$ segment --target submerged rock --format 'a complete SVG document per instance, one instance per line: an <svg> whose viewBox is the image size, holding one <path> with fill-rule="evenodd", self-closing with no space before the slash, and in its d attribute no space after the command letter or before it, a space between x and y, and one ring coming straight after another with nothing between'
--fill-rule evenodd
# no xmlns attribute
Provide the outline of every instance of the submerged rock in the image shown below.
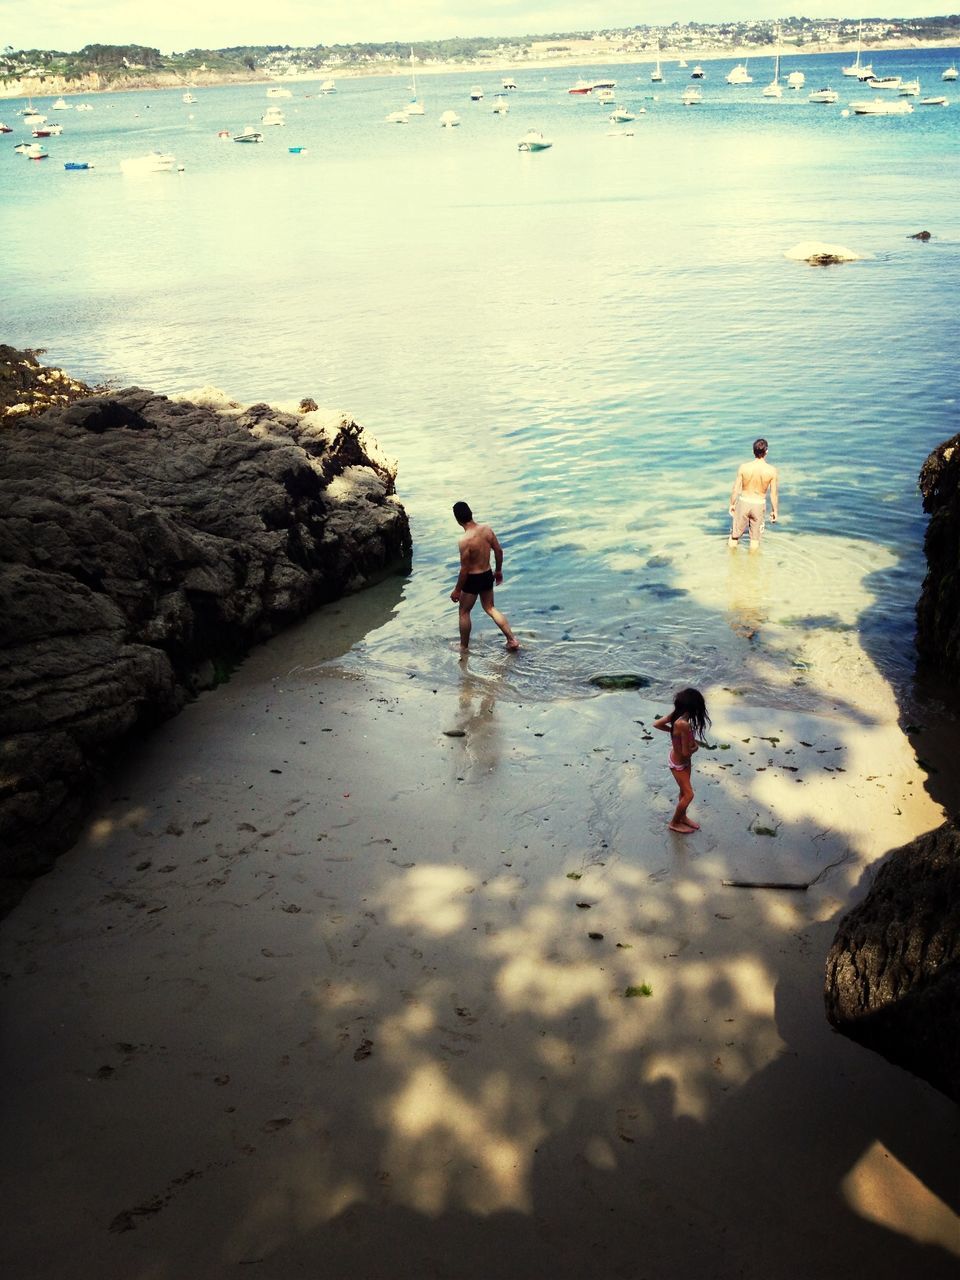
<svg viewBox="0 0 960 1280"><path fill-rule="evenodd" d="M960 831L950 822L893 852L879 870L867 897L841 920L826 963L825 1002L828 1019L837 1030L923 1078L956 1101L960 1099Z"/></svg>
<svg viewBox="0 0 960 1280"><path fill-rule="evenodd" d="M844 246L810 241L799 243L789 250L784 251L784 257L797 261L805 261L813 265L827 265L861 260L868 255L858 253Z"/></svg>
<svg viewBox="0 0 960 1280"><path fill-rule="evenodd" d="M408 562L410 526L394 491L396 467L355 422L318 411L285 413L263 404L244 408L209 388L202 405L135 389L87 396L39 415L5 419L0 433L0 881L22 880L40 872L74 839L95 786L115 752L131 734L175 713L199 687L208 686L247 650L317 606L362 587Z"/></svg>
<svg viewBox="0 0 960 1280"><path fill-rule="evenodd" d="M916 240L925 242L929 241L932 237L931 233L927 230L923 230L908 237Z"/></svg>
<svg viewBox="0 0 960 1280"><path fill-rule="evenodd" d="M632 673L625 673L621 674L598 674L591 677L589 683L599 688L609 690L624 690L646 688L652 683L651 679L643 675Z"/></svg>

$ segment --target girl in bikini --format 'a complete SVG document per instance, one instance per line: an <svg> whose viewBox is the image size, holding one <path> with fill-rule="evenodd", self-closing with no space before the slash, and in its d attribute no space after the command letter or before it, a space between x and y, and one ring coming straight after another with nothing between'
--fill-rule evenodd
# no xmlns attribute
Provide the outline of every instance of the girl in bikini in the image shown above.
<svg viewBox="0 0 960 1280"><path fill-rule="evenodd" d="M696 688L684 688L675 695L673 711L654 721L654 728L669 732L671 736L671 744L668 756L668 765L675 777L679 788L679 799L674 813L668 825L669 830L682 834L689 834L700 829L699 824L687 817L687 809L695 797L691 782L692 754L696 751L710 721L703 696Z"/></svg>

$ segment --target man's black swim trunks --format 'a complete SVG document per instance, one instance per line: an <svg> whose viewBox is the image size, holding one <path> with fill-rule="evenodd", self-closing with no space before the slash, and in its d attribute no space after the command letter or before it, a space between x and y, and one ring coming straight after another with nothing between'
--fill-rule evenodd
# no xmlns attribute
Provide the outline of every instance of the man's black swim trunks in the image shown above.
<svg viewBox="0 0 960 1280"><path fill-rule="evenodd" d="M467 574L461 591L473 594L479 594L483 592L492 590L494 586L494 575L491 569L484 572Z"/></svg>

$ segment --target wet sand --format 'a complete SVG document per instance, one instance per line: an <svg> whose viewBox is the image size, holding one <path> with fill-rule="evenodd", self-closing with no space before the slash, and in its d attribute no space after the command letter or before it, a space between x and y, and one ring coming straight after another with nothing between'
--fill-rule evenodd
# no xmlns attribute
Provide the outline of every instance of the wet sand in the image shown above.
<svg viewBox="0 0 960 1280"><path fill-rule="evenodd" d="M823 963L839 917L862 893L873 861L942 819L904 736L892 720L768 711L711 689L712 749L698 753L694 779L700 833L684 838L665 830L677 790L665 765L666 737L647 728L666 708L632 692L522 706L499 700L489 669L502 659L484 634L456 689L296 667L296 637L281 637L153 737L109 786L83 838L0 926L4 1003L4 1274L36 1280L181 1280L185 1277L638 1277L757 1278L955 1276L958 1255L957 1112L943 1095L830 1031L822 1010ZM812 882L806 892L724 888L723 879Z"/></svg>

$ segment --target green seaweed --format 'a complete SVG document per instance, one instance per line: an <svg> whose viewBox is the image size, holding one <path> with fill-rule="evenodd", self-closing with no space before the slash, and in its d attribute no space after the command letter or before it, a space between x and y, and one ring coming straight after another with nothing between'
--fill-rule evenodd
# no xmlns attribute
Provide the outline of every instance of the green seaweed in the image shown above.
<svg viewBox="0 0 960 1280"><path fill-rule="evenodd" d="M640 985L631 985L626 988L624 994L626 998L637 997L650 997L653 993L652 987L647 982Z"/></svg>

